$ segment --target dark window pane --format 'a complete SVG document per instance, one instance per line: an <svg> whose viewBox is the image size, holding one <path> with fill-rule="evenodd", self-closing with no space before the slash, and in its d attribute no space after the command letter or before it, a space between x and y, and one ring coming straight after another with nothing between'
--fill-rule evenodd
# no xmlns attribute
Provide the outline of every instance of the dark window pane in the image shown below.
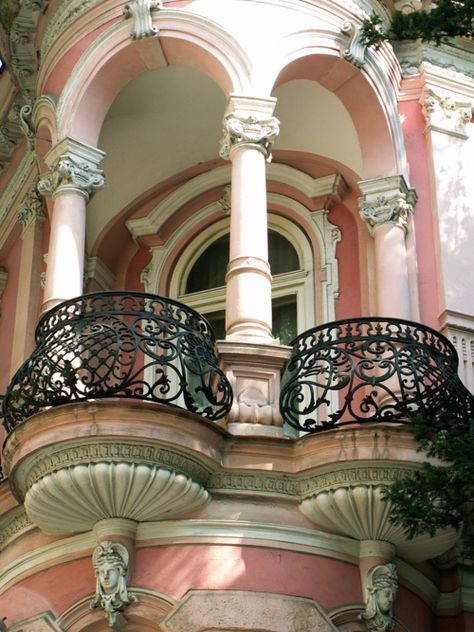
<svg viewBox="0 0 474 632"><path fill-rule="evenodd" d="M287 345L297 334L297 312L296 295L293 295L276 299L272 300L273 337L279 338L281 344Z"/></svg>
<svg viewBox="0 0 474 632"><path fill-rule="evenodd" d="M185 293L190 293L209 289L224 286L229 254L229 235L225 235L211 244L196 261L192 268L187 280ZM298 256L293 246L285 237L274 231L269 231L269 259L271 270L273 275L300 269Z"/></svg>

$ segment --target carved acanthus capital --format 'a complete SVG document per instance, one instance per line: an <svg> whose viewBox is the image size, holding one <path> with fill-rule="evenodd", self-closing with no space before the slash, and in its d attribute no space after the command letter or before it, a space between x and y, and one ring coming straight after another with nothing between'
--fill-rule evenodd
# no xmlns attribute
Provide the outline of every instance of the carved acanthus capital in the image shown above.
<svg viewBox="0 0 474 632"><path fill-rule="evenodd" d="M230 157L232 150L238 147L250 145L260 150L269 162L271 159L271 147L279 132L279 122L277 118L273 116L260 116L256 113L241 113L233 111L225 115L223 123L223 137L221 140L220 156L226 159Z"/></svg>
<svg viewBox="0 0 474 632"><path fill-rule="evenodd" d="M392 607L397 596L398 588L398 578L396 568L393 563L375 566L369 571L367 583L367 597L365 610L361 613L360 618L365 621L369 632L389 632L394 629L395 623L392 612Z"/></svg>
<svg viewBox="0 0 474 632"><path fill-rule="evenodd" d="M28 193L17 215L18 220L22 227L24 233L30 225L35 219L43 219L46 215L42 199L39 195L35 187L28 192Z"/></svg>
<svg viewBox="0 0 474 632"><path fill-rule="evenodd" d="M391 176L389 177L360 182L359 185L364 195L359 200L359 211L362 218L367 224L372 235L378 227L390 225L396 226L407 232L409 215L413 212L416 199L416 192L407 186L403 176Z"/></svg>
<svg viewBox="0 0 474 632"><path fill-rule="evenodd" d="M128 592L127 581L128 576L129 554L125 546L119 543L106 540L97 546L93 554L92 561L96 577L96 593L90 605L91 609L102 608L110 628L114 630L121 630L127 622L122 613L126 606L139 600L136 596Z"/></svg>
<svg viewBox="0 0 474 632"><path fill-rule="evenodd" d="M94 192L104 187L105 180L103 171L98 168L98 164L105 154L96 148L90 147L71 139L64 139L46 155L45 159L49 167L48 171L40 178L38 185L38 192L44 196L56 196L64 192L75 192L82 195L88 200Z"/></svg>
<svg viewBox="0 0 474 632"><path fill-rule="evenodd" d="M158 32L158 28L152 25L152 12L163 8L162 0L135 0L127 4L126 4L123 10L123 14L126 19L133 18L134 23L133 30L131 34L132 39L137 40L156 35Z"/></svg>
<svg viewBox="0 0 474 632"><path fill-rule="evenodd" d="M472 117L472 103L465 101L456 101L450 96L440 96L430 89L426 89L421 101L424 115L427 124L426 129L430 129L465 139L468 137L468 126Z"/></svg>

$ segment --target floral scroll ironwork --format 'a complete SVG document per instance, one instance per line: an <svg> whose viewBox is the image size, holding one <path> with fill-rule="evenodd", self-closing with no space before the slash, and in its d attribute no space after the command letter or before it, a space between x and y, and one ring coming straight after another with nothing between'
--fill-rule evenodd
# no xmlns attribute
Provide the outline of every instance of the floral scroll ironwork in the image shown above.
<svg viewBox="0 0 474 632"><path fill-rule="evenodd" d="M285 421L293 427L304 432L316 432L346 424L370 422L407 422L411 416L418 414L432 416L446 409L451 410L454 417L468 418L474 411L474 398L457 377L458 358L453 345L443 336L434 330L414 322L384 318L359 318L343 321L337 321L311 329L297 337L292 343L293 351L283 374L280 401L281 412Z"/></svg>
<svg viewBox="0 0 474 632"><path fill-rule="evenodd" d="M5 395L4 406L4 424L8 432L25 419L45 408L76 401L115 397L138 399L179 406L213 420L221 418L228 413L233 398L230 384L219 367L215 347L215 338L208 322L191 308L170 299L142 293L106 292L85 295L62 303L46 313L41 319L36 330L36 349L14 376Z"/></svg>

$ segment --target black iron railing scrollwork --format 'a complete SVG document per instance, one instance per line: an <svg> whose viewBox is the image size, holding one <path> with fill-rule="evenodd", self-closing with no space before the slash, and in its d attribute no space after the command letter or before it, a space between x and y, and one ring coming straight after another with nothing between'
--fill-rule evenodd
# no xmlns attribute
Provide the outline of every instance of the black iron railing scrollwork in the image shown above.
<svg viewBox="0 0 474 632"><path fill-rule="evenodd" d="M6 392L4 403L4 424L8 433L17 424L46 407L56 406L75 401L115 397L132 398L179 406L213 420L220 418L227 414L232 402L232 392L229 382L219 367L215 347L215 338L207 321L191 308L170 299L143 293L106 292L86 295L59 304L42 317L36 329L36 350L14 376Z"/></svg>
<svg viewBox="0 0 474 632"><path fill-rule="evenodd" d="M297 337L292 344L293 350L282 377L280 408L284 420L293 427L306 432L316 432L345 424L371 422L405 422L414 414L435 415L444 410L451 409L454 417L467 418L474 414L474 398L457 377L458 358L451 342L434 330L414 322L384 318L359 318L329 323L310 330Z"/></svg>

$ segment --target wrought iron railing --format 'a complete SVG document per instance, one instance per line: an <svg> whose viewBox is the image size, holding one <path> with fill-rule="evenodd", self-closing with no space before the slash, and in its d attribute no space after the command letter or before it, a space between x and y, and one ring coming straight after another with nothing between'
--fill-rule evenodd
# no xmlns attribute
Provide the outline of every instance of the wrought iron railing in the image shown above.
<svg viewBox="0 0 474 632"><path fill-rule="evenodd" d="M49 311L41 318L36 331L36 350L14 376L6 392L4 403L4 424L8 432L25 419L45 408L76 401L115 397L130 398L180 406L215 421L227 414L232 402L232 392L229 382L219 367L215 347L215 338L207 321L195 311L184 305L170 299L142 293L106 292L86 295L62 303Z"/></svg>
<svg viewBox="0 0 474 632"><path fill-rule="evenodd" d="M451 410L454 417L466 418L474 414L474 398L457 377L458 356L451 342L434 330L414 322L384 318L360 318L331 323L308 330L292 342L293 350L282 377L280 400L281 413L285 421L296 429L307 432L317 432L339 425L369 422L406 422L412 415L435 415L446 409Z"/></svg>

